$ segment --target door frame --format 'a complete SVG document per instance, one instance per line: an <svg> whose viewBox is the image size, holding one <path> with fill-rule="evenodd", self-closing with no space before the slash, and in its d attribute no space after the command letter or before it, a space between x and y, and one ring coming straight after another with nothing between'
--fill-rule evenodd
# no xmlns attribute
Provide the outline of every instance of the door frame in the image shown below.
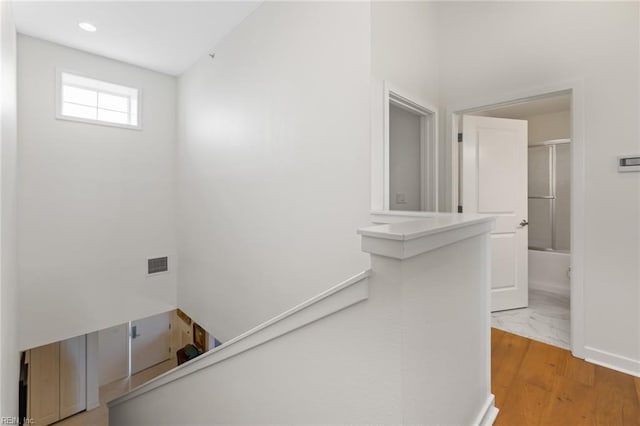
<svg viewBox="0 0 640 426"><path fill-rule="evenodd" d="M521 91L495 95L494 97L453 105L447 109L445 141L449 141L450 146L448 152L450 156L447 160L451 172L447 178L447 193L451 194L451 211L456 213L459 200L459 169L458 165L459 151L457 135L459 127L459 117L465 114L566 94L571 94L571 168L571 225L571 274L570 289L571 351L574 356L584 359L586 355L585 346L585 313L584 290L585 223L583 215L578 213L585 211L585 142L584 119L584 84L582 80L576 80Z"/></svg>
<svg viewBox="0 0 640 426"><path fill-rule="evenodd" d="M384 210L390 210L390 113L389 108L390 104L420 116L420 203L421 211L438 211L438 203L439 199L438 188L438 111L435 106L396 86L387 81L383 81L383 186L382 197Z"/></svg>

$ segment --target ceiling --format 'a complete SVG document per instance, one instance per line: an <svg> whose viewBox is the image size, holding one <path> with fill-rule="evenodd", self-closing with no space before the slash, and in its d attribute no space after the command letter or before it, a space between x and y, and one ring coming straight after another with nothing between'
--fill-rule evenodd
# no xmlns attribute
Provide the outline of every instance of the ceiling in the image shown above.
<svg viewBox="0 0 640 426"><path fill-rule="evenodd" d="M59 1L14 1L13 6L14 18L18 32L172 75L180 75L205 53L210 53L221 40L260 5L260 1L105 1ZM91 33L78 28L78 22L88 22L96 26L98 31Z"/></svg>

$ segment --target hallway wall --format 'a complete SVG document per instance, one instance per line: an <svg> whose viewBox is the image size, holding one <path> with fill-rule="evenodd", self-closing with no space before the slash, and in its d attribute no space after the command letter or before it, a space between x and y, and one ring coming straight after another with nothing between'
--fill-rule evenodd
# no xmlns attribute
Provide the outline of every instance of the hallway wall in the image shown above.
<svg viewBox="0 0 640 426"><path fill-rule="evenodd" d="M1 208L0 213L0 254L1 258L0 269L0 416L10 417L18 415L18 386L20 356L17 347L18 333L17 326L19 310L17 300L18 287L17 266L17 237L16 233L17 207L17 129L16 68L16 32L10 2L0 2L0 183Z"/></svg>
<svg viewBox="0 0 640 426"><path fill-rule="evenodd" d="M34 38L20 35L18 39L18 72L19 201L18 246L20 283L19 313L30 321L20 321L19 348L24 349L94 331L172 309L176 305L174 167L175 155L176 78ZM142 89L142 130L135 130L55 119L56 68L62 68L89 76ZM170 256L170 273L150 277L146 275L147 257Z"/></svg>
<svg viewBox="0 0 640 426"><path fill-rule="evenodd" d="M386 209L383 198L385 157L384 148L385 121L384 84L396 90L402 90L401 94L426 107L438 108L439 89L438 46L437 2L377 1L371 3L371 95L370 99L371 119L371 210ZM431 177L435 177L435 171L427 173Z"/></svg>
<svg viewBox="0 0 640 426"><path fill-rule="evenodd" d="M517 3L461 2L440 4L440 36L448 43L441 55L441 104L451 110L455 108L487 105L500 99L506 100L521 97L523 92L574 81L583 87L583 95L584 129L572 129L585 137L577 143L584 144L584 157L576 160L584 164L584 205L575 207L584 215L584 226L580 229L584 254L585 348L581 351L588 357L640 374L640 272L637 267L640 256L640 198L638 173L617 173L616 155L640 151L639 116L639 4L634 2L548 3L525 2ZM573 277L582 272L573 269Z"/></svg>
<svg viewBox="0 0 640 426"><path fill-rule="evenodd" d="M215 60L206 55L179 79L178 214L180 266L178 294L179 307L224 342L368 267L368 257L361 252L356 228L368 223L370 176L369 164L370 16L369 3L265 2L215 49Z"/></svg>

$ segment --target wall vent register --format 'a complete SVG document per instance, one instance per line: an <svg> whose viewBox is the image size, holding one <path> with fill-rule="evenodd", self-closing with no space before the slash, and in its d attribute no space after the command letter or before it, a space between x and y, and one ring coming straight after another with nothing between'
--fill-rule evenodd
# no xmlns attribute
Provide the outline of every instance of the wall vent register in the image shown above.
<svg viewBox="0 0 640 426"><path fill-rule="evenodd" d="M148 259L148 269L147 273L150 275L169 271L168 270L168 257L164 257L152 258Z"/></svg>
<svg viewBox="0 0 640 426"><path fill-rule="evenodd" d="M64 71L58 70L57 74L57 109L56 114L57 118L88 123L136 129L140 129L140 90L134 88L86 77Z"/></svg>

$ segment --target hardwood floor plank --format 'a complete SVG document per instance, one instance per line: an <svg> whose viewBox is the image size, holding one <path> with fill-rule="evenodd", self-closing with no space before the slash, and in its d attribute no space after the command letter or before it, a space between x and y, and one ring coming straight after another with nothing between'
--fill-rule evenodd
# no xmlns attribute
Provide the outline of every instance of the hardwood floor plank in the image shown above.
<svg viewBox="0 0 640 426"><path fill-rule="evenodd" d="M498 329L492 329L491 336L491 345L492 353L495 352L496 348L500 343L502 338L507 334L503 331Z"/></svg>
<svg viewBox="0 0 640 426"><path fill-rule="evenodd" d="M536 385L533 385L518 377L501 400L505 401L497 407L500 409L498 416L494 425L499 426L512 426L516 425L521 426L525 426L542 425L541 421L544 410L549 404L551 397L551 393Z"/></svg>
<svg viewBox="0 0 640 426"><path fill-rule="evenodd" d="M593 387L574 380L559 376L556 380L554 386L548 406L544 410L541 420L541 425L589 425L596 424L594 407L595 399L595 394L593 391Z"/></svg>
<svg viewBox="0 0 640 426"><path fill-rule="evenodd" d="M600 424L625 425L640 425L640 410L638 402L634 380L632 376L602 367L596 366L595 384L594 386L596 394L595 408L596 414L596 423Z"/></svg>
<svg viewBox="0 0 640 426"><path fill-rule="evenodd" d="M563 376L567 378L588 386L593 386L595 374L595 365L574 357L572 355L568 354L565 372L564 372Z"/></svg>
<svg viewBox="0 0 640 426"><path fill-rule="evenodd" d="M499 332L503 334L492 353L492 391L496 397L496 405L503 404L507 391L512 385L520 368L520 366L529 346L529 342L519 336L503 332Z"/></svg>
<svg viewBox="0 0 640 426"><path fill-rule="evenodd" d="M568 355L568 351L563 349L532 340L530 340L529 348L520 368L519 377L528 383L540 387L545 390L552 391L555 380L558 375L564 374L566 367Z"/></svg>
<svg viewBox="0 0 640 426"><path fill-rule="evenodd" d="M640 426L640 379L575 358L568 351L508 333L501 332L492 337L492 390L496 397L496 405L500 410L495 425L524 426L532 425L549 426L599 425L624 426Z"/></svg>

